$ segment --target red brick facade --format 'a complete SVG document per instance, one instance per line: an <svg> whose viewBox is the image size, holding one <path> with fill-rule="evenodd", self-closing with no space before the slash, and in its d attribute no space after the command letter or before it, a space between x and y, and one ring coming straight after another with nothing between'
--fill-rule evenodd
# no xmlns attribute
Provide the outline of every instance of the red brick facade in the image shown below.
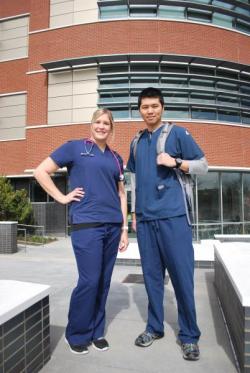
<svg viewBox="0 0 250 373"><path fill-rule="evenodd" d="M212 26L180 22L157 20L124 20L80 25L32 33L29 36L29 57L12 61L0 62L1 76L0 94L23 91L27 91L27 126L44 126L40 128L27 128L26 133L26 140L14 141L0 141L0 174L10 175L23 174L25 170L32 169L58 145L69 139L83 137L88 135L88 125L47 126L47 76L46 72L31 73L43 69L40 63L63 59L106 54L149 53L179 54L209 57L246 64L250 64L250 38L237 32L217 28ZM191 132L205 152L210 165L240 167L250 167L250 128L230 125L197 123L183 123L179 125L185 125ZM49 25L49 0L1 0L1 10L0 17L4 18L26 13L30 13L30 32L47 29ZM113 147L127 160L130 140L139 128L144 125L140 122L117 122Z"/></svg>

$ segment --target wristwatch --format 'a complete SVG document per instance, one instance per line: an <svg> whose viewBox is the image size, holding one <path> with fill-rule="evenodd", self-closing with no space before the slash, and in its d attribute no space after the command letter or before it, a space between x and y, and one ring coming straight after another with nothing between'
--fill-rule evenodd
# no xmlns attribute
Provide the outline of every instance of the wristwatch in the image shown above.
<svg viewBox="0 0 250 373"><path fill-rule="evenodd" d="M176 164L175 168L180 168L180 167L182 164L183 160L180 158L175 158L175 162Z"/></svg>

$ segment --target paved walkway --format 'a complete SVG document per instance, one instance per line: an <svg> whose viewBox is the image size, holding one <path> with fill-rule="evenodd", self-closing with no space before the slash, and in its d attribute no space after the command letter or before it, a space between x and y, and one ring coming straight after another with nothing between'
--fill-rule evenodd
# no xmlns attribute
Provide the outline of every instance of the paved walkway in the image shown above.
<svg viewBox="0 0 250 373"><path fill-rule="evenodd" d="M41 371L43 373L57 373L61 372L80 373L189 373L237 373L235 362L218 303L213 284L213 269L195 269L195 289L198 320L202 335L200 342L201 358L198 362L188 362L183 359L179 347L176 343L177 321L176 303L171 283L167 284L165 288L165 338L155 341L153 345L147 348L139 348L134 345L134 340L137 335L144 330L147 311L147 298L143 284L129 283L123 283L124 279L130 274L141 274L141 267L116 265L113 276L107 307L107 331L106 336L111 346L111 350L104 352L99 352L90 347L89 355L75 355L70 352L64 341L64 333L67 317L69 298L76 280L76 274L75 261L71 251L69 239L60 239L59 241L40 247L27 247L26 253L23 249L16 254L0 256L0 278L36 282L51 285L50 305L51 321L51 342L52 354L51 359Z"/></svg>

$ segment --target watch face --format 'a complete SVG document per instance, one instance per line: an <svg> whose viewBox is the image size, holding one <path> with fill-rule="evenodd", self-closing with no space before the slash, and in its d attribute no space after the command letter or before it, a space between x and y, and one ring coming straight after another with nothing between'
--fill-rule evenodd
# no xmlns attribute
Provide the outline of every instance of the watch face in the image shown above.
<svg viewBox="0 0 250 373"><path fill-rule="evenodd" d="M175 159L176 163L176 166L179 167L180 167L182 163L182 159L178 158Z"/></svg>

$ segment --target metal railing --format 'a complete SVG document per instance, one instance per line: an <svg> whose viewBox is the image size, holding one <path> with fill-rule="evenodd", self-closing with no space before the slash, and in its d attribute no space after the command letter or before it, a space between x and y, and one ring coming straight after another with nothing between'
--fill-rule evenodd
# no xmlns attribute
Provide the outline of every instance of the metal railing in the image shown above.
<svg viewBox="0 0 250 373"><path fill-rule="evenodd" d="M45 227L40 225L34 225L18 224L17 231L22 233L20 236L18 233L18 244L20 245L24 244L25 250L26 252L27 250L27 244L31 244L35 245L38 244L44 246L45 240ZM23 235L23 239L22 241L22 237Z"/></svg>

